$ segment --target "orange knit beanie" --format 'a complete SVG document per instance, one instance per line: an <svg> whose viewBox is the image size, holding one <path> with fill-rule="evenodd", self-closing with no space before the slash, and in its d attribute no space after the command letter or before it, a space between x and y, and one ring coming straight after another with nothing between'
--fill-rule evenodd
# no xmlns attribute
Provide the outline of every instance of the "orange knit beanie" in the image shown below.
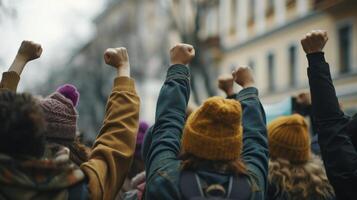
<svg viewBox="0 0 357 200"><path fill-rule="evenodd" d="M293 162L305 162L309 160L310 156L310 138L308 130L308 126L304 118L301 115L295 114L293 115L280 117L272 121L268 126L268 133L269 145L270 157L275 158L281 158L286 159Z"/></svg>
<svg viewBox="0 0 357 200"><path fill-rule="evenodd" d="M225 99L221 97L211 97L204 102L202 106L201 106L190 115L186 122L182 138L182 150L185 152L190 153L200 158L210 160L234 160L239 157L242 149L242 109L240 103L235 100Z"/></svg>

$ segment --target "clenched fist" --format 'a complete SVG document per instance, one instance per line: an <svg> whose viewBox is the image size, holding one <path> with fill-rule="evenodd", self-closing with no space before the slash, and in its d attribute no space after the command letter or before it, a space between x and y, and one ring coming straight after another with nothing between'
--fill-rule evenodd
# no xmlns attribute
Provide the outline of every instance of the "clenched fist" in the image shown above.
<svg viewBox="0 0 357 200"><path fill-rule="evenodd" d="M255 82L252 73L251 69L247 67L239 67L238 69L233 71L232 74L234 81L242 87L244 88L251 87L255 85Z"/></svg>
<svg viewBox="0 0 357 200"><path fill-rule="evenodd" d="M299 93L296 97L296 102L299 104L307 106L311 105L311 97L310 93L304 92L303 93Z"/></svg>
<svg viewBox="0 0 357 200"><path fill-rule="evenodd" d="M122 47L118 47L120 48L110 48L105 51L104 56L105 63L116 68L128 67L130 66L129 61L129 57L126 48Z"/></svg>
<svg viewBox="0 0 357 200"><path fill-rule="evenodd" d="M195 55L195 51L192 45L186 44L181 44L183 43L175 45L172 49L171 47L170 54L171 63L172 65L176 64L180 64L185 65L189 64L194 57Z"/></svg>
<svg viewBox="0 0 357 200"><path fill-rule="evenodd" d="M323 49L325 45L328 40L327 32L326 31L318 30L313 30L305 35L305 37L301 40L301 44L306 54L316 53L318 52L322 52Z"/></svg>
<svg viewBox="0 0 357 200"><path fill-rule="evenodd" d="M225 92L227 96L230 96L234 94L233 86L234 82L233 76L229 74L224 74L226 75L221 75L218 79L218 85L219 89L220 89Z"/></svg>
<svg viewBox="0 0 357 200"><path fill-rule="evenodd" d="M17 56L21 59L22 59L26 62L36 59L40 57L42 53L42 49L41 45L36 43L32 41L30 41L24 40L21 44L21 45L18 51Z"/></svg>

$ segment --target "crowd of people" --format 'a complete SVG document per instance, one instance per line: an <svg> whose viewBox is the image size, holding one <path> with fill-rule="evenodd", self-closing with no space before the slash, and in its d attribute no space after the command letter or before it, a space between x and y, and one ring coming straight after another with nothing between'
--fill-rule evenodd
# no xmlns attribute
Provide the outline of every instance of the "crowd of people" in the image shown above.
<svg viewBox="0 0 357 200"><path fill-rule="evenodd" d="M108 98L102 127L91 147L82 144L79 138L77 123L79 113L76 108L81 95L74 85L65 84L45 98L26 93L16 93L21 74L27 62L39 58L42 52L40 45L30 41L23 41L13 62L8 71L3 73L0 86L0 199L69 199L142 200L190 199L285 200L357 200L357 117L349 117L341 110L332 81L329 66L324 57L323 49L328 40L326 31L317 30L309 32L300 42L308 60L307 73L311 92L297 95L292 115L278 117L267 124L265 111L260 101L258 89L251 71L248 67L239 67L230 74L219 78L218 87L226 93L226 97L210 97L197 107L189 106L190 92L190 63L195 55L195 48L188 44L178 44L169 51L171 65L167 70L167 75L160 92L157 102L155 122L152 126L143 121L139 121L140 99L136 92L134 79L130 77L130 65L127 51L124 47L107 49L104 54L104 61L116 70L117 76L114 80L112 90ZM234 83L242 89L238 92L234 91Z"/></svg>

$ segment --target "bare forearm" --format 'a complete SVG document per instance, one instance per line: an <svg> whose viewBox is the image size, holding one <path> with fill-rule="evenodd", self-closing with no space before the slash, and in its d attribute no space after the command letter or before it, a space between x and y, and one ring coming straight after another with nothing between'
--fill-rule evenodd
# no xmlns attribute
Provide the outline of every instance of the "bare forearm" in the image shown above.
<svg viewBox="0 0 357 200"><path fill-rule="evenodd" d="M118 68L117 73L118 77L129 77L130 79L130 67L118 67L117 70Z"/></svg>
<svg viewBox="0 0 357 200"><path fill-rule="evenodd" d="M13 71L15 72L20 76L24 68L28 61L26 60L22 57L18 55L16 55L16 56L8 71L11 72L9 71Z"/></svg>

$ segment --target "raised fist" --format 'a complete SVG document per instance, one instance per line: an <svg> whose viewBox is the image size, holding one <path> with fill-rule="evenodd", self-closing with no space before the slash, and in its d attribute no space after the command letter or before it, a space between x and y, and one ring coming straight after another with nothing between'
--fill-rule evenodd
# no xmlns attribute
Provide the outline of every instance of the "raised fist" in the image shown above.
<svg viewBox="0 0 357 200"><path fill-rule="evenodd" d="M325 45L328 40L327 32L322 30L314 30L308 33L307 33L303 39L301 39L301 44L306 54L309 54L318 52L322 52L323 49Z"/></svg>
<svg viewBox="0 0 357 200"><path fill-rule="evenodd" d="M130 67L129 61L129 57L126 48L122 47L118 47L120 48L110 48L105 51L104 56L105 63L116 68Z"/></svg>
<svg viewBox="0 0 357 200"><path fill-rule="evenodd" d="M233 76L229 74L224 74L226 75L221 75L218 79L218 85L219 89L220 89L225 92L227 96L230 96L234 94L233 86L234 82Z"/></svg>
<svg viewBox="0 0 357 200"><path fill-rule="evenodd" d="M311 97L310 93L306 92L302 92L304 93L299 93L296 97L296 102L299 104L308 106L311 105Z"/></svg>
<svg viewBox="0 0 357 200"><path fill-rule="evenodd" d="M254 86L255 82L253 77L251 69L247 67L239 67L238 69L233 71L232 74L233 78L236 83L244 88L245 88L249 87Z"/></svg>
<svg viewBox="0 0 357 200"><path fill-rule="evenodd" d="M171 64L181 64L185 65L189 64L195 55L195 51L192 45L186 44L181 44L183 43L175 45L172 49L171 47L170 54Z"/></svg>
<svg viewBox="0 0 357 200"><path fill-rule="evenodd" d="M20 58L27 62L28 61L36 59L40 57L42 53L42 48L40 44L35 43L32 41L23 40L17 54Z"/></svg>

